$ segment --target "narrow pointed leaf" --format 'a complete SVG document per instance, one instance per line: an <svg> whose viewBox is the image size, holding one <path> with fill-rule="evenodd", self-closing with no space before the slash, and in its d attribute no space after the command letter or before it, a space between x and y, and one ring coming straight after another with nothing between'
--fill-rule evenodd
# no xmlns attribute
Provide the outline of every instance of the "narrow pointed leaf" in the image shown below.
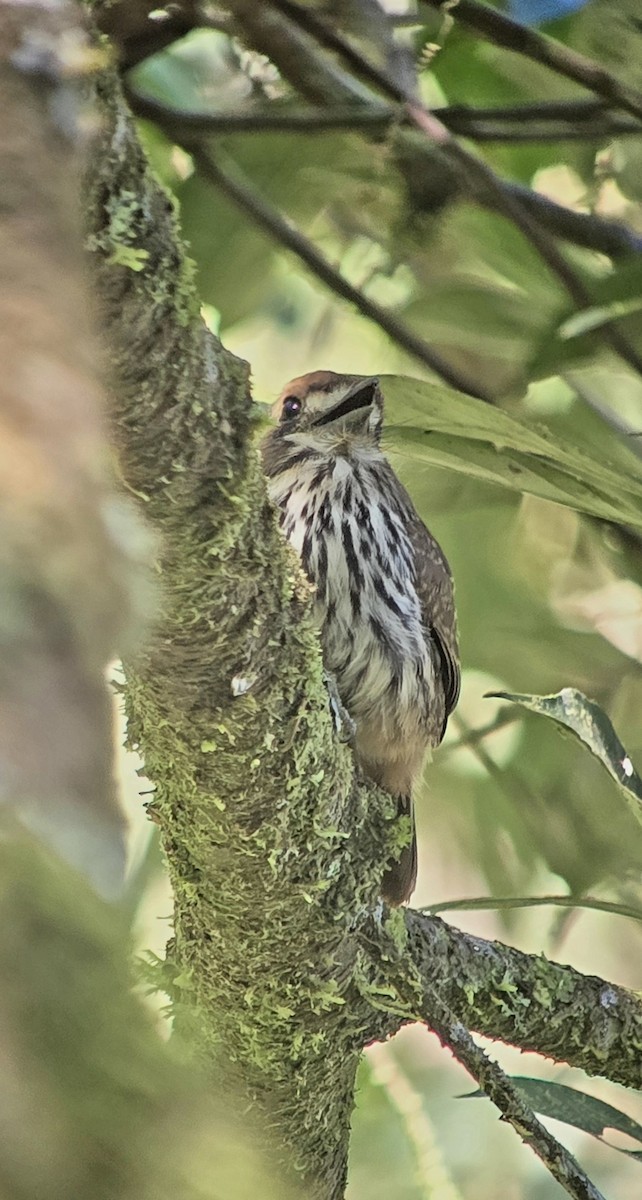
<svg viewBox="0 0 642 1200"><path fill-rule="evenodd" d="M387 442L390 449L426 466L437 465L516 491L533 494L562 504L587 514L642 529L642 468L633 453L616 465L610 464L605 456L563 441L556 432L534 422L529 422L442 385L387 375L381 380L388 408Z"/></svg>
<svg viewBox="0 0 642 1200"><path fill-rule="evenodd" d="M642 825L642 780L634 767L630 757L619 739L609 718L599 705L574 688L565 688L559 693L546 696L500 692L488 693L490 697L503 699L545 716L571 730L591 751L601 762L618 785L625 797L634 816Z"/></svg>
<svg viewBox="0 0 642 1200"><path fill-rule="evenodd" d="M580 1090L556 1082L528 1077L512 1076L511 1082L535 1112L542 1116L561 1121L598 1138L614 1149L618 1149L642 1163L642 1150L628 1150L620 1148L605 1140L603 1135L607 1129L613 1129L634 1139L642 1145L642 1125L618 1109ZM463 1098L477 1097L485 1093L476 1091Z"/></svg>
<svg viewBox="0 0 642 1200"><path fill-rule="evenodd" d="M642 296L625 301L613 301L610 305L596 306L586 309L572 315L559 327L558 334L562 340L567 340L581 336L598 328L620 317L639 312L642 308Z"/></svg>

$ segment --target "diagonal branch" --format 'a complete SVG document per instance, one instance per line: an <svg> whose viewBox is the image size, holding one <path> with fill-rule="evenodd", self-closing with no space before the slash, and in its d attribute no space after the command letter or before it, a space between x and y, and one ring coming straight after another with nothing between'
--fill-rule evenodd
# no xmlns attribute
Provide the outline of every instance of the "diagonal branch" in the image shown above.
<svg viewBox="0 0 642 1200"><path fill-rule="evenodd" d="M347 281L316 248L311 241L298 231L252 189L248 182L242 179L237 168L234 176L198 144L183 139L182 145L192 156L201 174L229 197L278 243L293 253L336 294L351 302L358 311L372 320L399 345L452 386L489 403L493 402L491 396L482 390L479 385L445 360L423 339L390 312Z"/></svg>
<svg viewBox="0 0 642 1200"><path fill-rule="evenodd" d="M556 237L565 240L615 259L634 254L642 254L642 236L633 229L618 221L610 220L595 214L574 211L523 185L506 182L505 187L538 222Z"/></svg>
<svg viewBox="0 0 642 1200"><path fill-rule="evenodd" d="M587 1176L574 1157L540 1122L503 1069L478 1046L465 1026L453 1016L432 985L425 984L425 1007L430 1015L428 1023L442 1043L467 1070L485 1094L499 1109L503 1119L510 1123L521 1138L534 1152L567 1194L577 1200L604 1200L603 1196Z"/></svg>
<svg viewBox="0 0 642 1200"><path fill-rule="evenodd" d="M573 1157L541 1123L505 1072L475 1042L469 1031L468 1022L464 1022L445 996L441 978L437 987L433 981L436 977L426 973L422 965L409 955L397 930L376 925L368 918L359 925L362 943L375 964L375 970L382 967L385 984L380 1000L382 1007L405 1008L414 1019L424 1021L474 1078L481 1089L499 1109L504 1120L508 1121L523 1140L529 1145L568 1194L576 1200L604 1200L601 1195Z"/></svg>
<svg viewBox="0 0 642 1200"><path fill-rule="evenodd" d="M524 206L518 193L509 192L500 185L492 170L458 143L435 116L422 107L413 104L408 107L415 123L434 143L446 151L467 179L483 193L487 190L494 200L497 211L511 221L537 252L551 273L563 286L571 300L581 309L591 307L594 301L591 293L561 253L556 243ZM616 326L616 322L609 321L600 326L599 334L638 374L642 375L642 356Z"/></svg>

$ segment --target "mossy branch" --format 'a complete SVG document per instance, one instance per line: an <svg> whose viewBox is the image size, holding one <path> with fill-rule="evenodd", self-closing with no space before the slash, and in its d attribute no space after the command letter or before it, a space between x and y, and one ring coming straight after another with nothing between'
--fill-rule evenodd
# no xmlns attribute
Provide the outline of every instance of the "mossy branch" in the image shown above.
<svg viewBox="0 0 642 1200"><path fill-rule="evenodd" d="M427 981L438 988L440 999L468 1029L527 1051L532 1051L636 1089L642 1085L642 1004L638 994L564 965L456 930L439 918L408 910L394 937L389 923L387 940L383 930L369 918L359 926L359 936L373 967L364 977L363 986L376 1005L430 1024L432 1006L429 993L410 988L411 978Z"/></svg>

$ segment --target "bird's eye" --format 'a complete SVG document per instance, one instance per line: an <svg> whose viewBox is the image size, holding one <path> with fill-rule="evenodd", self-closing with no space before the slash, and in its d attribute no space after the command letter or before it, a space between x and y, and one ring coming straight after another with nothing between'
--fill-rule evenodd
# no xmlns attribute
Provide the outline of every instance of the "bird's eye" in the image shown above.
<svg viewBox="0 0 642 1200"><path fill-rule="evenodd" d="M295 397L291 396L284 399L282 409L282 420L291 420L299 414L301 410L301 401Z"/></svg>

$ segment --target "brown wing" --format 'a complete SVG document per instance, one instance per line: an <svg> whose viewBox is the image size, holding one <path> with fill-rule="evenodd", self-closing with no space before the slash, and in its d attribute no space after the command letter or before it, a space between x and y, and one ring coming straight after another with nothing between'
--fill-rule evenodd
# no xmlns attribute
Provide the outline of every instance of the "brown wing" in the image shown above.
<svg viewBox="0 0 642 1200"><path fill-rule="evenodd" d="M427 639L442 683L445 701L445 717L439 740L443 739L448 717L455 707L458 700L460 689L460 670L453 583L448 563L439 545L416 514L410 524L409 533L415 556L416 572L416 585L421 604Z"/></svg>

